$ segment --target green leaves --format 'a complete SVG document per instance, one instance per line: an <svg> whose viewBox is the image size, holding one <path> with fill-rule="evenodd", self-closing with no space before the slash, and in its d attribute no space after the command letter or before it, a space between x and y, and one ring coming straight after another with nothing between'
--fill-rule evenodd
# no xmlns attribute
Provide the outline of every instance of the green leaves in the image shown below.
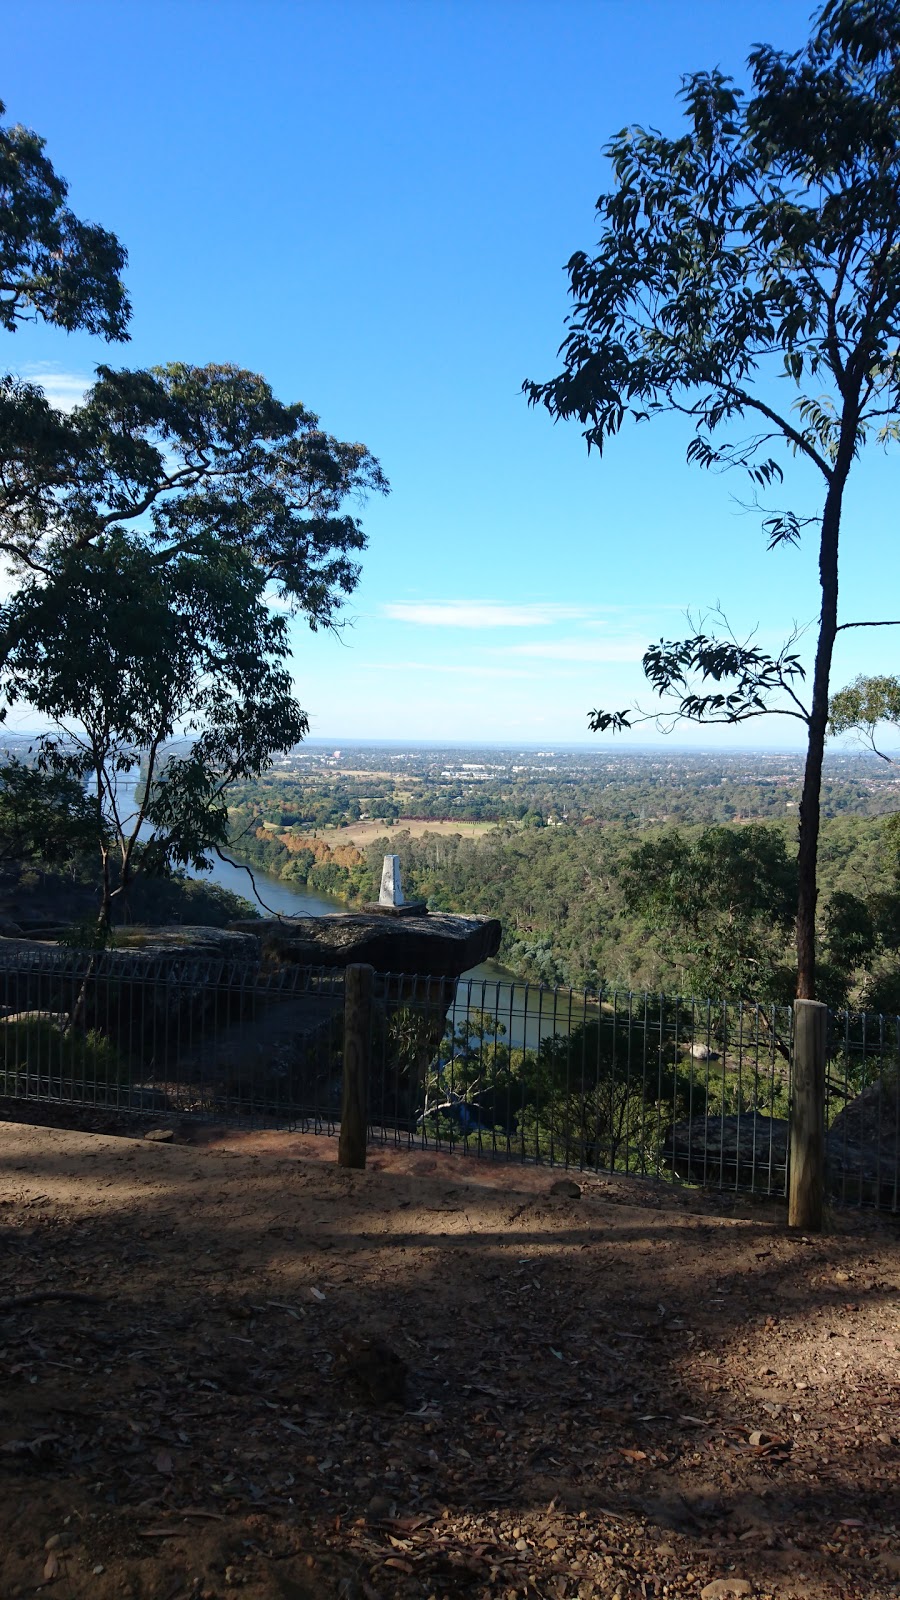
<svg viewBox="0 0 900 1600"><path fill-rule="evenodd" d="M770 708L770 695L805 676L799 657L786 647L776 658L749 644L699 634L682 641L660 641L659 645L649 647L643 659L645 675L658 694L663 696L673 692L681 696L679 714L695 721L720 720L735 724ZM690 687L691 675L699 676L701 684L731 680L734 686L727 692L699 693Z"/></svg>
<svg viewBox="0 0 900 1600"><path fill-rule="evenodd" d="M664 936L690 966L693 992L782 1000L790 993L791 976L785 962L785 948L796 910L797 867L788 857L783 835L759 823L736 828L712 827L689 840L676 830L634 849L625 864L623 879L627 907L651 930Z"/></svg>
<svg viewBox="0 0 900 1600"><path fill-rule="evenodd" d="M748 642L742 643L732 636L716 637L701 632L680 641L661 640L647 649L642 660L646 678L663 702L661 717L675 716L701 723L717 722L735 724L774 710L807 721L807 713L795 690L806 674L791 641L775 657ZM589 714L591 731L619 732L635 726L631 718L647 721L646 714L632 711L608 712L596 709ZM723 689L705 689L707 684L724 684Z"/></svg>
<svg viewBox="0 0 900 1600"><path fill-rule="evenodd" d="M900 726L900 679L893 675L870 676L860 675L848 686L834 695L829 703L829 732L834 735L857 730L876 750L875 739L879 724L884 723Z"/></svg>
<svg viewBox="0 0 900 1600"><path fill-rule="evenodd" d="M811 699L805 706L796 692L800 666L789 645L775 658L728 640L662 641L643 657L646 676L657 693L675 700L670 720L739 722L774 710L806 723L808 758L801 809L798 917L798 994L815 994L815 911L821 768L828 716L828 686L838 623L838 569L843 495L855 459L872 436L884 446L900 440L900 7L892 0L825 0L806 48L790 53L762 44L751 53L746 91L719 72L691 74L682 86L685 126L679 138L633 126L611 140L612 186L597 202L600 236L594 254L578 250L568 263L572 308L560 350L563 370L547 381L524 383L530 404L544 404L554 418L578 418L589 448L601 450L625 422L674 411L690 425L687 459L709 469L739 468L762 490L780 481L785 450L816 468L824 484L819 547L819 631ZM799 542L806 517L764 510L768 546ZM632 726L627 714L593 710L589 726L600 731Z"/></svg>
<svg viewBox="0 0 900 1600"><path fill-rule="evenodd" d="M120 275L128 257L115 235L98 226L81 222L65 203L69 187L55 171L45 152L45 140L21 126L0 127L0 327L12 333L21 321L41 319L71 332L79 328L111 340L126 340L131 308ZM0 116L6 110L0 101Z"/></svg>
<svg viewBox="0 0 900 1600"><path fill-rule="evenodd" d="M751 88L747 94L718 71L686 77L682 92L686 129L679 138L632 126L607 146L614 184L596 203L602 233L595 253L577 251L567 264L573 305L561 350L564 370L548 381L524 384L530 402L545 404L554 417L577 417L590 448L601 449L628 416L640 421L660 410L676 410L691 419L697 435L687 453L702 464L738 465L764 486L781 474L777 461L760 453L772 437L805 456L830 480L844 432L859 446L868 417L895 413L898 407L897 341L900 336L900 255L895 246L900 215L900 14L896 7L848 1L825 7L807 49L791 54L760 45L750 57ZM799 396L799 424L767 400L780 374L798 387L815 377L820 386ZM763 416L769 425L753 439L710 443L710 436L736 418ZM766 399L754 386L764 380Z"/></svg>
<svg viewBox="0 0 900 1600"><path fill-rule="evenodd" d="M255 776L308 731L288 667L288 615L300 613L312 628L339 626L341 607L357 583L365 533L347 503L389 490L380 466L364 445L337 440L303 404L279 401L263 377L233 365L173 363L140 372L98 367L96 383L70 416L55 411L37 385L0 378L0 553L21 586L0 608L0 680L8 702L25 702L56 730L41 741L37 765L29 777L10 770L0 785L0 814L14 802L44 827L48 807L81 826L86 800L102 877L102 925L138 867L161 874L182 866L204 867L227 838L226 786L236 779ZM118 275L126 255L112 233L81 223L66 206L67 189L44 154L43 140L21 128L0 129L0 326L12 331L27 316L121 340L131 311ZM141 766L139 793L131 781Z"/></svg>
<svg viewBox="0 0 900 1600"><path fill-rule="evenodd" d="M802 518L792 511L788 510L783 512L775 512L764 517L763 522L763 529L767 537L767 547L770 551L784 544L799 545L803 528L818 519L812 518Z"/></svg>
<svg viewBox="0 0 900 1600"><path fill-rule="evenodd" d="M49 771L44 763L32 765L13 759L0 768L0 859L17 861L38 859L51 865L66 863L90 850L96 844L96 813L77 773Z"/></svg>
<svg viewBox="0 0 900 1600"><path fill-rule="evenodd" d="M265 379L231 365L173 365L137 372L98 368L98 381L69 419L57 425L33 391L28 395L34 419L0 489L0 547L16 567L48 572L70 553L81 551L114 529L130 527L160 566L192 551L201 552L212 538L247 555L290 608L304 612L312 626L333 625L344 597L354 589L359 569L353 555L366 545L359 519L345 511L346 500L389 490L379 464L363 445L342 442L322 431L317 417L300 405L280 402ZM51 450L38 432L49 429Z"/></svg>
<svg viewBox="0 0 900 1600"><path fill-rule="evenodd" d="M152 542L132 539L119 527L78 553L62 552L47 580L31 579L6 606L5 619L12 644L4 670L7 699L26 701L58 730L40 742L41 766L60 784L92 790L93 840L106 861L112 849L119 860L119 893L125 894L134 871L168 872L178 866L208 867L212 851L227 843L227 785L236 779L259 774L277 752L294 745L307 731L307 718L296 702L286 661L289 647L286 617L266 604L265 579L249 553L213 541L159 564ZM128 786L140 765L143 769L142 797L134 797Z"/></svg>
<svg viewBox="0 0 900 1600"><path fill-rule="evenodd" d="M633 714L628 709L617 712L607 712L595 709L590 713L589 724L592 731L599 732L616 732L628 730L632 725L629 717Z"/></svg>

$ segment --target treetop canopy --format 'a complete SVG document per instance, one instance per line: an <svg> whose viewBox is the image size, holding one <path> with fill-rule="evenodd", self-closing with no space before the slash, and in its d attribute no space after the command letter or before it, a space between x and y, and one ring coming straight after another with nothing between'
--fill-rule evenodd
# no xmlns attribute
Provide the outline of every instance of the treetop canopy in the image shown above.
<svg viewBox="0 0 900 1600"><path fill-rule="evenodd" d="M282 403L262 377L231 365L194 366L174 363L144 371L114 370L103 365L84 402L67 417L54 410L36 387L8 380L0 404L18 437L0 491L0 549L14 568L49 577L79 553L117 528L147 547L158 565L226 542L250 555L261 574L290 608L303 611L312 625L331 625L359 573L351 554L366 546L360 520L343 507L348 497L387 491L388 485L377 461L364 445L342 442L322 430L317 416L300 404Z"/></svg>
<svg viewBox="0 0 900 1600"><path fill-rule="evenodd" d="M45 152L45 139L19 125L0 127L0 327L13 333L20 322L39 318L70 332L79 328L111 340L126 340L131 307L120 276L128 255L113 232L78 219L66 204L68 185L55 171ZM0 117L6 109L0 101Z"/></svg>
<svg viewBox="0 0 900 1600"><path fill-rule="evenodd" d="M574 305L562 347L564 371L549 381L524 385L531 403L544 403L555 417L578 417L589 446L601 449L628 416L640 420L659 410L679 410L695 423L687 457L707 466L742 466L763 486L781 477L781 466L765 449L773 439L786 443L830 479L841 447L853 454L871 430L883 443L898 436L900 313L900 8L891 0L835 0L823 8L809 44L794 53L759 45L749 57L750 85L747 93L719 71L689 75L681 89L688 129L678 139L638 127L624 129L608 145L616 185L596 203L603 231L595 254L577 251L567 265ZM794 406L776 407L753 380L781 372L800 390ZM723 424L749 416L758 431L737 439L712 438ZM796 522L784 526L783 538L797 538Z"/></svg>

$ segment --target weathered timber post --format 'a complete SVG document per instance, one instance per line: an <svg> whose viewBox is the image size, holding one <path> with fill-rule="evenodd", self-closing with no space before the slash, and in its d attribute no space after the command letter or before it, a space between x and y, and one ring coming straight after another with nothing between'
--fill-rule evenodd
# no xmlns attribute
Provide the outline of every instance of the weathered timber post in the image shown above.
<svg viewBox="0 0 900 1600"><path fill-rule="evenodd" d="M375 971L371 965L353 964L345 968L343 1056L343 1086L338 1161L343 1167L364 1168L366 1164L368 1087L371 1061L374 983Z"/></svg>
<svg viewBox="0 0 900 1600"><path fill-rule="evenodd" d="M825 1090L828 1008L824 1003L808 1000L796 1000L793 1007L794 1016L788 1225L811 1233L822 1229L825 1179Z"/></svg>

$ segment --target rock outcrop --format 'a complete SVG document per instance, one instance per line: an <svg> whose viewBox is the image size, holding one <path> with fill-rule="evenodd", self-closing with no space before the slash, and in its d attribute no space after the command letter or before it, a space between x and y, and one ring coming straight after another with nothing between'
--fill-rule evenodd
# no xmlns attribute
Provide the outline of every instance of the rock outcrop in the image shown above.
<svg viewBox="0 0 900 1600"><path fill-rule="evenodd" d="M788 1157L789 1122L750 1111L736 1116L685 1119L674 1125L661 1150L662 1161L680 1177L695 1182L729 1181L761 1189L783 1190ZM826 1135L827 1188L832 1195L852 1201L896 1205L900 1189L900 1079L888 1074L850 1101L834 1120Z"/></svg>
<svg viewBox="0 0 900 1600"><path fill-rule="evenodd" d="M172 924L158 927L153 926L133 925L115 930L115 952L138 952L147 957L173 954L199 958L212 956L231 961L255 961L260 954L260 942L252 933L202 925L188 925Z"/></svg>
<svg viewBox="0 0 900 1600"><path fill-rule="evenodd" d="M370 964L379 972L453 978L497 954L502 931L499 920L432 912L426 915L397 918L362 913L322 917L233 922L229 927L241 933L253 933L261 942L263 952L297 965L343 967L357 963Z"/></svg>
<svg viewBox="0 0 900 1600"><path fill-rule="evenodd" d="M827 1137L828 1178L831 1192L849 1199L896 1206L900 1197L900 1076L896 1072L885 1074L848 1103L833 1121Z"/></svg>
<svg viewBox="0 0 900 1600"><path fill-rule="evenodd" d="M686 1119L674 1125L661 1150L661 1159L682 1179L695 1182L732 1181L744 1186L768 1187L768 1176L771 1171L772 1188L782 1189L788 1149L789 1125L786 1120L767 1117L757 1112L749 1111L738 1115Z"/></svg>

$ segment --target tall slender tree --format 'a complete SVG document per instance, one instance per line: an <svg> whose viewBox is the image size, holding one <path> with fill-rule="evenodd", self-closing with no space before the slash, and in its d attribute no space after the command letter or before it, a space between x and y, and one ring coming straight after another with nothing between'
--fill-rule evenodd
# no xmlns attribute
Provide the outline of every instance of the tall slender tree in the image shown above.
<svg viewBox="0 0 900 1600"><path fill-rule="evenodd" d="M673 696L676 714L700 722L738 723L776 710L800 719L806 727L807 755L800 812L797 925L798 995L816 997L815 937L820 796L833 650L841 628L886 626L896 619L838 620L839 555L846 484L866 443L893 444L900 438L900 6L896 0L827 0L805 48L789 53L761 44L750 53L747 90L717 70L688 76L682 89L686 128L678 138L633 126L610 141L614 186L597 201L602 233L595 254L578 251L567 264L574 306L561 349L564 369L550 381L525 383L527 396L559 418L578 418L589 447L603 448L629 418L640 421L668 411L682 416L691 430L687 459L705 467L744 469L763 493L782 479L784 453L803 459L817 474L822 496L815 520L788 510L766 515L769 547L799 541L814 520L819 540L819 625L809 697L804 699L804 671L793 639L774 657L749 642L699 626L689 639L658 642L644 656L645 673L656 691ZM600 731L633 726L634 712L595 710L590 725ZM784 404L779 376L793 388L792 402Z"/></svg>

